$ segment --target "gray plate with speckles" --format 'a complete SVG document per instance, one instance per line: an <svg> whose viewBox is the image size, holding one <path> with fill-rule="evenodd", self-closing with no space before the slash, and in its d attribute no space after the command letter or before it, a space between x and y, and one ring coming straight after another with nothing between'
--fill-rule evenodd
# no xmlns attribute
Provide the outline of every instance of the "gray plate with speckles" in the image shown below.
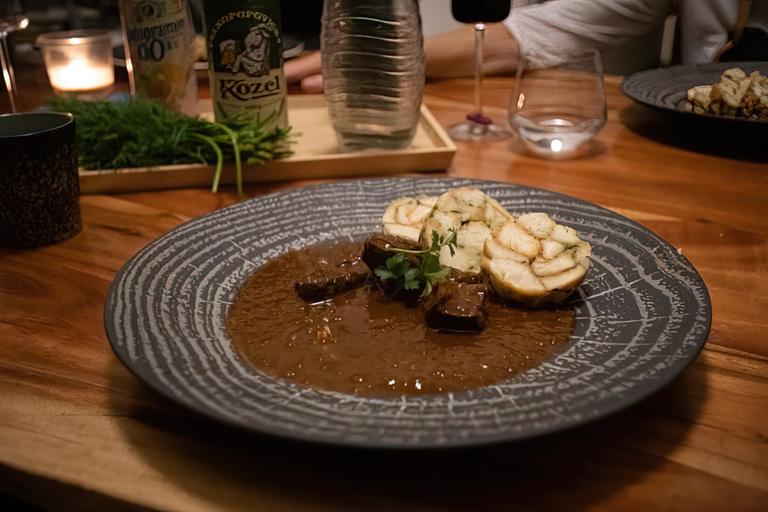
<svg viewBox="0 0 768 512"><path fill-rule="evenodd" d="M636 73L625 78L622 83L622 92L632 99L647 106L669 112L678 113L688 116L705 118L730 123L756 123L763 124L768 123L768 119L757 120L740 117L728 117L711 114L700 114L686 111L687 91L694 87L702 85L711 85L720 82L722 73L728 69L739 67L748 75L754 71L759 71L763 76L768 75L768 62L721 62L715 63L680 65L643 71Z"/></svg>
<svg viewBox="0 0 768 512"><path fill-rule="evenodd" d="M470 445L522 439L577 426L632 405L668 384L698 355L708 335L712 312L706 286L692 265L664 240L635 222L593 204L544 190L489 181L421 178L348 181L285 191L245 201L184 223L140 250L118 273L109 291L104 316L107 335L118 358L141 379L168 398L210 417L259 432L323 443L380 448L427 448ZM235 295L251 274L270 258L299 247L331 240L361 240L377 229L386 206L395 198L424 194L434 196L456 186L475 186L515 213L546 211L558 222L574 227L593 247L593 261L585 281L569 299L579 318L569 349L540 366L496 385L458 393L375 399L304 389L257 371L232 351L226 332L226 315Z"/></svg>

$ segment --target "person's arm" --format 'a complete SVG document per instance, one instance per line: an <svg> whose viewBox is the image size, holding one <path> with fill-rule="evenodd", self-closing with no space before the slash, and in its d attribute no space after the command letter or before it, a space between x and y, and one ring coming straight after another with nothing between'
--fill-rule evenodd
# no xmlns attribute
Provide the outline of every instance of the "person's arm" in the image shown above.
<svg viewBox="0 0 768 512"><path fill-rule="evenodd" d="M322 61L320 50L294 58L286 60L284 64L284 71L286 82L290 85L300 85L301 92L306 93L323 93L322 77L321 73L322 69Z"/></svg>
<svg viewBox="0 0 768 512"><path fill-rule="evenodd" d="M485 55L483 69L485 75L512 73L516 69L522 53L536 66L543 66L564 59L587 48L600 49L619 46L634 38L647 34L663 23L669 8L669 0L554 0L543 3L513 8L511 15L501 24L488 24L485 40ZM456 30L427 38L425 44L428 77L471 76L474 72L474 26L468 25Z"/></svg>
<svg viewBox="0 0 768 512"><path fill-rule="evenodd" d="M470 76L474 74L474 26L468 25L456 30L424 39L424 46L426 57L426 76L440 78L462 76ZM496 74L513 73L516 69L519 56L515 40L501 23L487 25L485 37L484 73L491 75ZM287 60L284 66L285 79L289 85L300 84L301 91L305 93L318 93L323 91L321 72L321 53L317 51L307 55Z"/></svg>
<svg viewBox="0 0 768 512"><path fill-rule="evenodd" d="M681 1L680 8L681 24L680 28L681 46L681 62L686 63L711 62L718 59L721 54L732 46L732 41L740 35L737 31L737 27L742 28L748 17L751 2L732 0L698 0L695 2Z"/></svg>
<svg viewBox="0 0 768 512"><path fill-rule="evenodd" d="M555 0L514 10L504 24L518 43L521 53L535 66L542 66L565 59L587 48L601 49L620 46L634 38L648 34L662 24L669 10L669 0Z"/></svg>
<svg viewBox="0 0 768 512"><path fill-rule="evenodd" d="M424 44L426 59L426 77L441 78L463 76L472 76L474 72L475 49L474 45L475 31L474 26L469 24L455 30L429 37L425 39ZM485 75L495 75L515 72L519 58L519 48L514 38L502 23L487 24L484 40L484 48L483 71Z"/></svg>

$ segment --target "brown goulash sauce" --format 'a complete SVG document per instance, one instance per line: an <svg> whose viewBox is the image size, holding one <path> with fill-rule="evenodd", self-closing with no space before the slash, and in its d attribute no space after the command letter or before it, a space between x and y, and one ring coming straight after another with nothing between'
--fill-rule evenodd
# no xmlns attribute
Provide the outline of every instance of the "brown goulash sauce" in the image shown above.
<svg viewBox="0 0 768 512"><path fill-rule="evenodd" d="M399 301L388 301L370 284L344 292L325 302L310 305L296 295L293 284L322 265L349 258L360 252L361 243L344 243L336 245L311 247L281 255L263 266L240 291L229 313L228 329L234 348L260 370L303 386L369 397L452 392L494 384L540 364L565 348L575 324L575 315L572 309L560 307L527 309L492 300L488 301L488 323L482 333L455 333L437 332L426 326L422 311L417 307L408 308Z"/></svg>

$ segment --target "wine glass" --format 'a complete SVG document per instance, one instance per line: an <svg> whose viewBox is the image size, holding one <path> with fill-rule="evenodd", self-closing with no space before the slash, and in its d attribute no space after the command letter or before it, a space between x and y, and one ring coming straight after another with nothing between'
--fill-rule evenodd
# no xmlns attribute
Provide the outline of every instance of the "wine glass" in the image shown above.
<svg viewBox="0 0 768 512"><path fill-rule="evenodd" d="M494 141L506 139L513 134L503 125L493 123L491 118L483 114L481 94L483 75L482 67L483 63L484 40L486 27L485 23L502 21L508 17L511 9L511 0L452 0L452 14L455 19L462 23L474 24L475 32L474 112L467 115L467 121L449 128L448 133L454 140L485 141Z"/></svg>
<svg viewBox="0 0 768 512"><path fill-rule="evenodd" d="M529 152L541 157L559 159L576 156L606 123L606 102L602 66L599 52L595 50L565 55L561 50L562 59L546 67L541 62L531 63L527 56L523 56L517 72L515 87L509 112L509 122ZM548 54L557 54L556 50Z"/></svg>
<svg viewBox="0 0 768 512"><path fill-rule="evenodd" d="M29 22L24 10L21 0L3 0L0 3L0 64L2 68L3 77L8 93L12 112L17 112L15 78L10 58L10 54L7 39L9 33L26 28Z"/></svg>

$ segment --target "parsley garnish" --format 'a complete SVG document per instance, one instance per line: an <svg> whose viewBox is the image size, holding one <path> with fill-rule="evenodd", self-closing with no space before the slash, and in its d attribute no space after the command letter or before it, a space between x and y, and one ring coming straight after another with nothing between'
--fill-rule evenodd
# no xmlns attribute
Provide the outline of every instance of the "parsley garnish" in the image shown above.
<svg viewBox="0 0 768 512"><path fill-rule="evenodd" d="M450 229L450 236L446 238L433 231L431 248L417 251L391 247L387 249L396 253L385 261L385 265L377 267L373 272L383 281L390 279L396 279L395 289L392 293L392 297L402 290L422 289L422 297L428 296L431 292L434 284L445 277L450 273L451 268L440 263L439 259L442 247L448 246L451 256L454 256L457 243L457 233L455 229ZM405 258L405 254L412 254L420 256L420 267L414 267L410 261Z"/></svg>

